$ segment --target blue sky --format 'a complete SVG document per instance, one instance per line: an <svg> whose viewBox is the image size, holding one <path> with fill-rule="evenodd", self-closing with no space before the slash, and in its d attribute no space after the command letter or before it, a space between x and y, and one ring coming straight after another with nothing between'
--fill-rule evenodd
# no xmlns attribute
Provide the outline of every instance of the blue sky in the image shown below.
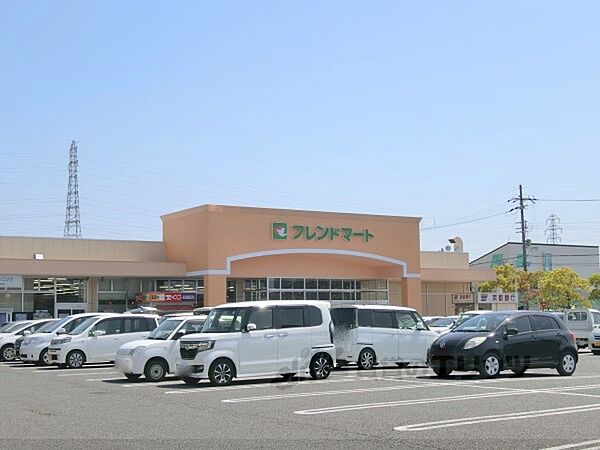
<svg viewBox="0 0 600 450"><path fill-rule="evenodd" d="M79 141L81 213L84 237L161 239L159 214L205 203L215 203L422 216L422 248L436 250L445 245L448 237L461 235L473 257L517 236L514 213L505 214L520 182L528 194L547 199L600 198L600 151L600 57L599 2L444 2L272 1L188 2L57 1L0 4L0 207L0 234L63 236L67 155L70 139ZM531 239L544 241L545 218L555 212L563 220L563 242L597 244L600 239L599 203L541 201L527 210Z"/></svg>

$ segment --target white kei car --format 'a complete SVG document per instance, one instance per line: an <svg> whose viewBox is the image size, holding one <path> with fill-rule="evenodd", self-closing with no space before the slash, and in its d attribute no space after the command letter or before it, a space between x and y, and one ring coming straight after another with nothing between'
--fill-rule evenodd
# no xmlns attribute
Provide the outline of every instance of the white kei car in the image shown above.
<svg viewBox="0 0 600 450"><path fill-rule="evenodd" d="M132 380L137 379L143 374L148 381L155 382L163 381L168 373L174 373L176 361L179 351L179 339L186 334L197 333L201 331L207 316L197 315L181 315L179 316L171 316L161 321L160 325L152 331L146 339L133 341L121 346L117 351L115 362L115 366L122 371L126 378Z"/></svg>
<svg viewBox="0 0 600 450"><path fill-rule="evenodd" d="M152 330L157 327L158 316L137 314L110 314L88 319L67 334L59 336L52 340L48 352L49 360L51 364L73 368L80 368L86 363L110 362L115 360L116 352L120 346L128 342L137 340L147 337Z"/></svg>
<svg viewBox="0 0 600 450"><path fill-rule="evenodd" d="M12 361L16 359L15 342L22 336L28 335L35 332L35 331L54 319L39 319L41 320L36 320L17 322L12 326L6 328L0 332L0 361Z"/></svg>

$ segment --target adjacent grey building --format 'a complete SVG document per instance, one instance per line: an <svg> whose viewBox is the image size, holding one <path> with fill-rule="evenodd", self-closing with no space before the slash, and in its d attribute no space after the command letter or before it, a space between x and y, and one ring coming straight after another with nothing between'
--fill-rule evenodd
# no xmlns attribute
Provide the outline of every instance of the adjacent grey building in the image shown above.
<svg viewBox="0 0 600 450"><path fill-rule="evenodd" d="M582 277L587 278L592 274L600 272L599 246L537 243L530 243L527 248L527 265L529 271L549 271L556 268L565 267L571 268ZM523 268L522 246L521 242L508 242L469 263L471 268L492 268L498 265L510 264L517 268Z"/></svg>

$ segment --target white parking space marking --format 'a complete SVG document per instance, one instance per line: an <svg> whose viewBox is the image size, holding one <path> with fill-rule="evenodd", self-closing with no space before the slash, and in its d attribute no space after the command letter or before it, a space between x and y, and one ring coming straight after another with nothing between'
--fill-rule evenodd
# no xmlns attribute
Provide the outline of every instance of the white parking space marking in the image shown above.
<svg viewBox="0 0 600 450"><path fill-rule="evenodd" d="M337 395L355 393L362 393L386 391L391 391L411 389L418 389L429 386L436 386L437 384L430 383L426 384L424 383L419 385L403 386L394 386L374 388L368 388L346 389L330 391L305 392L301 393L294 393L274 395L230 399L220 400L224 403L237 403L263 401L295 398L304 397L320 396Z"/></svg>
<svg viewBox="0 0 600 450"><path fill-rule="evenodd" d="M87 382L104 381L123 381L127 380L124 376L123 377L115 378L94 378L84 380ZM91 375L93 374L89 374L87 375Z"/></svg>
<svg viewBox="0 0 600 450"><path fill-rule="evenodd" d="M485 394L473 394L431 398L406 400L358 404L312 409L306 410L294 411L294 414L305 415L315 415L369 409L382 408L398 406L405 406L425 404L471 400L499 397L520 395L536 393L536 391L510 391L508 392L500 392Z"/></svg>
<svg viewBox="0 0 600 450"><path fill-rule="evenodd" d="M56 376L58 377L68 377L83 376L102 375L111 374L115 374L120 373L115 371L111 371L109 372L102 372L88 373L90 372L84 373L78 373L60 374Z"/></svg>
<svg viewBox="0 0 600 450"><path fill-rule="evenodd" d="M588 405L533 411L476 417L472 417L414 424L395 427L394 430L399 431L423 431L435 429L471 425L476 424L533 418L580 413L600 410L600 405L599 404Z"/></svg>
<svg viewBox="0 0 600 450"><path fill-rule="evenodd" d="M588 441L570 444L563 445L555 447L546 448L542 450L564 450L571 449L588 450L592 449L599 448L598 446L588 447L588 446L596 444L600 444L600 440L591 440L593 441Z"/></svg>

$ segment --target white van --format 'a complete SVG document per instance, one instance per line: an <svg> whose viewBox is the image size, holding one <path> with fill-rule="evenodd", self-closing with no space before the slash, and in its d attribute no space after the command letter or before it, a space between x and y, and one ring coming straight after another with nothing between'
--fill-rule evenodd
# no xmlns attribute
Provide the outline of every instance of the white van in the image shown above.
<svg viewBox="0 0 600 450"><path fill-rule="evenodd" d="M51 325L49 328L39 329L36 333L24 337L19 349L19 356L22 362L43 365L49 365L48 352L48 348L52 340L58 335L63 334L67 334L86 320L92 317L97 317L101 315L107 315L107 313L82 313L64 317Z"/></svg>
<svg viewBox="0 0 600 450"><path fill-rule="evenodd" d="M117 350L115 365L130 380L138 379L143 374L148 381L157 382L163 381L167 374L175 372L175 366L179 351L179 339L186 334L200 333L207 318L207 315L181 315L161 319L160 325L152 331L146 339L133 341L125 344Z"/></svg>
<svg viewBox="0 0 600 450"><path fill-rule="evenodd" d="M436 332L430 331L417 311L411 308L379 305L353 305L332 308L331 313L334 326L334 341L337 357L337 365L341 366L351 363L356 363L360 369L371 369L376 365L382 363L395 363L401 367L406 366L411 363L426 364L427 350L439 336Z"/></svg>
<svg viewBox="0 0 600 450"><path fill-rule="evenodd" d="M118 314L112 314L89 318L67 334L54 338L51 342L48 353L50 363L71 368L80 368L86 363L108 362L114 361L117 349L125 343L147 337L152 330L157 326L158 316L152 315L130 314L126 315Z"/></svg>
<svg viewBox="0 0 600 450"><path fill-rule="evenodd" d="M335 351L333 343L331 318L328 303L317 301L259 301L222 305L211 310L200 334L185 336L180 339L180 357L175 372L186 384L196 384L202 379L209 379L213 385L227 385L236 377L248 377L282 375L287 379L297 374L310 373L313 379L325 379L330 375L335 359Z"/></svg>
<svg viewBox="0 0 600 450"><path fill-rule="evenodd" d="M577 308L579 309L573 309L565 310L563 314L563 320L569 329L575 334L578 348L584 348L588 346L590 337L594 330L596 328L600 327L600 311L593 309Z"/></svg>
<svg viewBox="0 0 600 450"><path fill-rule="evenodd" d="M14 325L6 328L0 332L0 361L14 361L17 357L15 349L15 342L22 336L28 335L35 332L35 331L54 319L40 319L38 320L15 322Z"/></svg>

